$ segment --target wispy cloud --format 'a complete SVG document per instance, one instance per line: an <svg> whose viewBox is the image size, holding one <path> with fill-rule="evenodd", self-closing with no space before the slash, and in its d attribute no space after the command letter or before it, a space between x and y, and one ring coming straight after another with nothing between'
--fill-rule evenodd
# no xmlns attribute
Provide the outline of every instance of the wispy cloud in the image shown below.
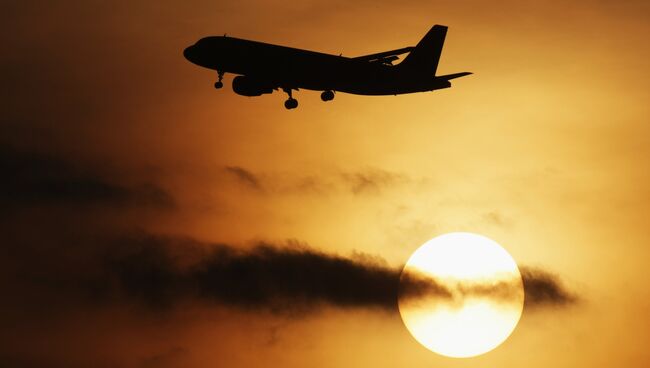
<svg viewBox="0 0 650 368"><path fill-rule="evenodd" d="M0 147L0 172L3 176L0 180L0 202L4 210L21 207L36 205L72 205L99 204L113 206L141 206L162 209L174 208L175 204L173 196L157 185L149 182L132 186L124 185L110 181L103 175L91 169L81 167L56 157L39 153L15 150L7 147Z"/></svg>
<svg viewBox="0 0 650 368"><path fill-rule="evenodd" d="M347 192L356 195L362 195L377 194L411 182L412 180L403 174L375 168L337 172L324 172L317 174L306 175L302 174L294 175L271 173L261 174L240 166L226 166L224 169L228 174L237 179L240 184L250 189L258 191L265 191L272 194L300 193L305 194L326 194L334 192Z"/></svg>
<svg viewBox="0 0 650 368"><path fill-rule="evenodd" d="M258 191L264 190L260 178L252 172L242 167L238 166L226 166L225 171L230 174L234 177L241 183L245 186Z"/></svg>
<svg viewBox="0 0 650 368"><path fill-rule="evenodd" d="M351 191L355 194L376 193L383 189L408 181L407 177L401 174L391 172L377 169L371 169L362 171L342 173L343 180L349 185Z"/></svg>

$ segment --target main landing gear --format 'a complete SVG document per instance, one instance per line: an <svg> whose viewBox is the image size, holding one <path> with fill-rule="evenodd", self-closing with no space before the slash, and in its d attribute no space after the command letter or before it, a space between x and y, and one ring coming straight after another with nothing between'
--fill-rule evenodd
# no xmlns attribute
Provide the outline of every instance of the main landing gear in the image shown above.
<svg viewBox="0 0 650 368"><path fill-rule="evenodd" d="M214 86L216 89L220 89L223 87L223 83L222 81L224 74L224 72L220 71L218 71L218 80L219 81L215 82Z"/></svg>
<svg viewBox="0 0 650 368"><path fill-rule="evenodd" d="M331 90L327 90L321 93L321 100L324 101L329 101L333 100L335 95L333 91Z"/></svg>
<svg viewBox="0 0 650 368"><path fill-rule="evenodd" d="M298 101L292 97L292 89L290 88L283 88L283 91L288 94L289 98L285 101L284 105L286 109L294 109L298 107Z"/></svg>

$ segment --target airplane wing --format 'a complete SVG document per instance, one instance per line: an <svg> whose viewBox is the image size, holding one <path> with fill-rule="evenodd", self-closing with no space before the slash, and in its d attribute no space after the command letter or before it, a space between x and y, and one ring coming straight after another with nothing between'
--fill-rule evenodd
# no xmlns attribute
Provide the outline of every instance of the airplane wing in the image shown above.
<svg viewBox="0 0 650 368"><path fill-rule="evenodd" d="M356 57L352 59L363 61L372 62L380 62L389 64L398 59L397 55L408 53L412 51L414 47L407 47L403 48L389 51Z"/></svg>

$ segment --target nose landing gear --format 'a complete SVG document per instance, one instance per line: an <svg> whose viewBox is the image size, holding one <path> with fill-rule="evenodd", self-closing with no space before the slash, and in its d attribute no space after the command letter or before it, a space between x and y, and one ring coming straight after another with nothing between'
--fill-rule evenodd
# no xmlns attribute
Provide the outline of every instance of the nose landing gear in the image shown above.
<svg viewBox="0 0 650 368"><path fill-rule="evenodd" d="M223 87L223 83L222 81L224 74L224 72L220 71L218 71L218 80L219 81L215 82L214 86L216 89L220 89Z"/></svg>

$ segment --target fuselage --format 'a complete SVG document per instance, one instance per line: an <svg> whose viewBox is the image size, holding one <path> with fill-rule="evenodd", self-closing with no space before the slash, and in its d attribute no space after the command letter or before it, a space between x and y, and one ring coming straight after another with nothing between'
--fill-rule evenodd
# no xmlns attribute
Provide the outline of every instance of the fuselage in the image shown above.
<svg viewBox="0 0 650 368"><path fill-rule="evenodd" d="M408 69L379 62L371 62L348 57L305 50L224 36L213 36L201 39L194 45L185 49L184 56L191 62L200 66L222 72L243 75L265 83L276 88L305 89L324 91L328 90L365 95L390 95L428 91L450 87L449 80L436 78L433 74L427 75L412 72Z"/></svg>

